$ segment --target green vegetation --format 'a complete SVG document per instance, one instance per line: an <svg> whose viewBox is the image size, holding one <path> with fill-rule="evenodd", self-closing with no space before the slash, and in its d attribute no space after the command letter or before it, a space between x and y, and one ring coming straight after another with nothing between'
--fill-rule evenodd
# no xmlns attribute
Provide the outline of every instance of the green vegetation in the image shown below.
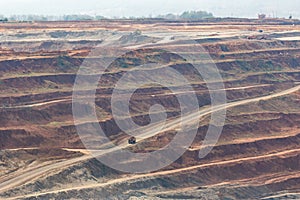
<svg viewBox="0 0 300 200"><path fill-rule="evenodd" d="M72 15L55 16L51 15L12 15L9 17L7 17L0 15L0 22L15 21L31 22L34 21L87 21L108 19L110 18L105 18L104 16L98 15L93 16L85 14L74 14ZM210 18L214 18L213 14L205 11L186 11L179 15L178 15L170 13L170 14L165 15L161 15L154 17L151 16L147 17L125 17L119 18L115 17L112 19L125 19L123 20L130 19L134 20L155 19L169 19L173 20L175 19L196 20Z"/></svg>
<svg viewBox="0 0 300 200"><path fill-rule="evenodd" d="M183 19L198 19L213 18L213 14L211 13L209 13L205 11L185 11L181 16L180 14L180 18Z"/></svg>
<svg viewBox="0 0 300 200"><path fill-rule="evenodd" d="M160 15L157 17L161 18L174 20L172 19L179 19L196 20L209 18L213 18L214 17L213 14L205 11L186 11L179 15L171 14L172 13L165 15Z"/></svg>
<svg viewBox="0 0 300 200"><path fill-rule="evenodd" d="M95 16L95 17L87 15L64 15L62 18L63 21L79 21L94 20L100 20L105 18L102 16Z"/></svg>
<svg viewBox="0 0 300 200"><path fill-rule="evenodd" d="M7 22L8 20L8 18L0 18L0 22Z"/></svg>
<svg viewBox="0 0 300 200"><path fill-rule="evenodd" d="M96 20L100 20L105 19L105 17L98 15L94 16L86 15L71 15L55 16L33 15L11 15L11 16L7 18L3 16L1 17L0 15L0 21L41 21L81 21Z"/></svg>

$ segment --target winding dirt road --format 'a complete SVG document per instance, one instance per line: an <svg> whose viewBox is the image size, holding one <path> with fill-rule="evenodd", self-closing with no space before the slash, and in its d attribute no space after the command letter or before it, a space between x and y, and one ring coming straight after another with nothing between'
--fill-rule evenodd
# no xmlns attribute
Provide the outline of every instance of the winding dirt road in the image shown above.
<svg viewBox="0 0 300 200"><path fill-rule="evenodd" d="M85 155L81 157L71 159L62 161L55 163L33 170L25 170L23 173L13 177L0 183L0 193L10 190L22 185L30 182L34 179L44 176L52 172L59 171L76 163L84 161L92 158L95 156L100 156L120 149L121 148L125 148L131 146L125 141L118 146L103 150L98 151L92 155ZM300 89L300 85L294 87L280 92L265 96L233 102L209 108L204 109L181 118L175 119L166 123L163 129L157 132L154 126L151 130L145 130L145 132L142 136L143 140L144 140L165 131L175 129L182 124L189 123L193 120L199 121L200 118L207 115L220 110L251 103L274 98L290 94L295 92ZM157 126L161 126L159 123ZM163 172L157 172L160 173L165 173ZM244 159L249 159L248 157ZM182 170L181 168L177 170Z"/></svg>
<svg viewBox="0 0 300 200"><path fill-rule="evenodd" d="M46 192L40 192L33 194L26 195L17 197L7 198L10 200L23 198L36 197L43 195L70 191L75 190L90 189L99 187L103 187L111 185L120 183L139 179L144 178L142 179L155 177L168 175L172 174L177 173L205 168L212 166L218 165L218 166L242 162L247 161L262 159L270 158L276 156L282 156L288 154L299 153L300 149L292 149L294 150L289 150L281 152L275 153L259 156L255 156L229 160L209 163L205 164L197 165L189 167L182 168L171 170L155 172L154 173L142 174L134 175L127 177L115 179L104 183L90 184L87 185L68 188L57 190L50 191ZM298 178L300 175L298 174L297 175Z"/></svg>
<svg viewBox="0 0 300 200"><path fill-rule="evenodd" d="M2 107L2 109L8 109L25 108L30 108L42 106L49 105L57 103L66 102L70 102L72 101L72 97L68 97L66 98L54 100L51 100L42 102L34 103L23 105L12 106ZM261 85L245 86L229 88L225 88L226 91L237 90L252 89L250 88L266 87L271 85L269 84L259 84ZM184 91L176 93L177 94L194 93L194 91ZM167 93L163 94L153 95L154 96L162 96L174 94L175 93Z"/></svg>

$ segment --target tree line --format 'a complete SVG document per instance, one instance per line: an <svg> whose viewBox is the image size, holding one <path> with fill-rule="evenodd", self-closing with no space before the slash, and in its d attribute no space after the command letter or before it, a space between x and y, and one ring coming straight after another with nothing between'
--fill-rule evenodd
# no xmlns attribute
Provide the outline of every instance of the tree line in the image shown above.
<svg viewBox="0 0 300 200"><path fill-rule="evenodd" d="M193 20L209 18L214 18L213 14L205 11L186 11L181 14L172 14L172 13L164 15L159 15L155 17L150 16L148 17L124 17L118 18L120 17L107 18L103 16L99 15L93 16L85 14L56 16L48 15L49 16L41 15L12 15L8 17L6 17L2 15L0 15L0 21L4 22L11 21L89 21L93 20L112 19L147 19L156 18L172 20L185 19L189 20Z"/></svg>
<svg viewBox="0 0 300 200"><path fill-rule="evenodd" d="M178 15L170 13L171 14L164 15L160 15L157 17L161 18L173 20L178 19L196 20L199 19L214 18L213 14L206 11L186 11L181 14Z"/></svg>

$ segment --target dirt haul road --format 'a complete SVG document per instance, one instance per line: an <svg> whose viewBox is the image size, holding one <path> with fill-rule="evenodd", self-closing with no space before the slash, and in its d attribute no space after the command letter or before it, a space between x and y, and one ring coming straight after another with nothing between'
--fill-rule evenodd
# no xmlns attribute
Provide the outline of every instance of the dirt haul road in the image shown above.
<svg viewBox="0 0 300 200"><path fill-rule="evenodd" d="M25 171L21 174L10 179L0 183L0 193L13 189L19 186L29 182L37 178L45 175L49 175L50 172L60 171L65 168L74 164L80 162L90 159L96 156L100 156L111 152L119 150L121 148L125 148L131 146L126 141L118 146L103 150L99 150L97 153L93 153L93 155L84 155L84 156L63 161L52 164L30 171ZM300 89L300 85L294 87L280 92L265 96L249 99L233 102L226 104L204 109L181 118L175 119L171 121L167 122L164 129L160 130L160 132L155 132L155 127L151 130L147 130L142 136L144 140L162 132L169 130L175 129L182 124L189 123L192 121L198 121L202 117L217 111L234 107L246 104L257 102L262 100L266 100L294 93ZM157 126L161 126L159 123Z"/></svg>

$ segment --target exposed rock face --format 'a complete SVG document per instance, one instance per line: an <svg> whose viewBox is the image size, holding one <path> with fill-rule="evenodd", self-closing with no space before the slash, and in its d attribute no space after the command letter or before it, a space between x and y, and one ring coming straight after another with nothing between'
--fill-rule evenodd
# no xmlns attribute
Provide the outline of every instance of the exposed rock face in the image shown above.
<svg viewBox="0 0 300 200"><path fill-rule="evenodd" d="M300 90L294 90L283 95L276 95L296 87L300 81L300 56L299 39L300 31L297 26L277 25L273 23L266 26L257 25L257 30L263 29L263 35L245 26L226 21L233 26L224 25L222 21L215 24L189 23L188 32L180 22L172 23L163 21L139 22L111 21L110 23L102 22L59 22L28 24L1 24L0 49L0 198L33 199L262 199L300 199L300 127ZM198 132L193 143L181 157L172 164L158 171L144 174L131 174L120 172L104 165L90 155L81 141L74 124L72 112L72 91L77 71L94 47L101 44L122 45L135 48L122 57L114 61L100 80L95 99L98 122L85 121L81 125L88 133L94 125L99 124L111 140L119 145L130 137L117 126L111 114L111 94L116 84L125 73L137 66L149 63L157 63L159 67L169 67L176 70L191 82L201 109L207 109L210 104L210 96L205 83L192 66L179 56L162 50L165 46L170 45L177 49L180 45L166 44L180 39L182 46L188 46L188 39L196 40L208 51L223 77L228 102L237 102L267 96L271 97L228 108L226 121L219 142L205 158L199 160L198 152L205 137L211 115L205 115L200 119L191 117L191 121L199 121ZM149 109L154 105L159 104L165 108L167 119L171 121L180 117L180 103L170 89L159 85L147 85L135 91L130 100L130 113L135 123L144 126L150 123ZM127 148L133 152L144 153L154 151L164 147L174 138L177 129L170 129L156 134ZM174 82L174 87L179 87L181 83L175 80L169 80ZM190 91L183 90L179 95L187 95ZM144 45L155 47L148 50ZM151 66L145 70L153 70ZM127 162L134 163L134 159Z"/></svg>

